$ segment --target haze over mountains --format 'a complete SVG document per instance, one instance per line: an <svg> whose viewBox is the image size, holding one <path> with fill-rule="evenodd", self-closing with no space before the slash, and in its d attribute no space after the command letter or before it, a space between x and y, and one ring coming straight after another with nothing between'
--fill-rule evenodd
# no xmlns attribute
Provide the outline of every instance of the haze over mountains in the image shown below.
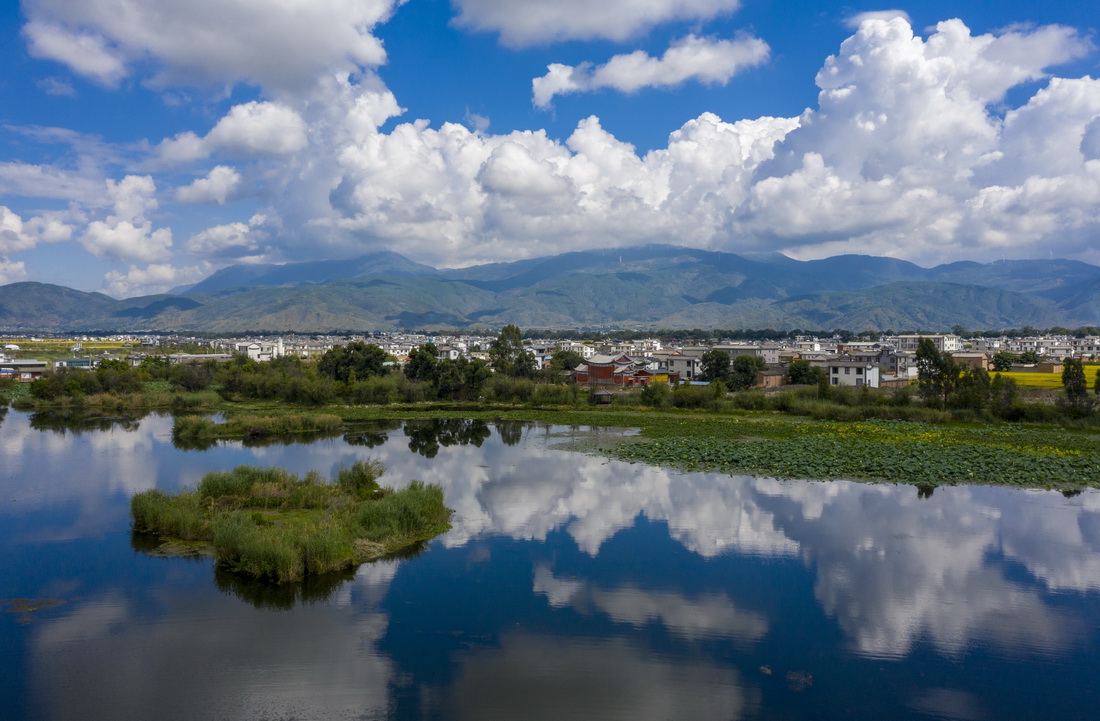
<svg viewBox="0 0 1100 721"><path fill-rule="evenodd" d="M513 323L525 328L740 328L946 331L955 324L974 329L1097 325L1100 320L1100 267L1069 260L1002 261L991 263L960 262L928 268L892 258L851 255L802 262L781 255L749 256L661 245L636 248L568 253L551 257L454 269L435 269L387 251L349 260L227 267L194 285L166 294L120 300L43 283L16 283L0 287L0 328L11 330L101 331L170 330L205 332L320 332L419 329L482 329Z"/></svg>

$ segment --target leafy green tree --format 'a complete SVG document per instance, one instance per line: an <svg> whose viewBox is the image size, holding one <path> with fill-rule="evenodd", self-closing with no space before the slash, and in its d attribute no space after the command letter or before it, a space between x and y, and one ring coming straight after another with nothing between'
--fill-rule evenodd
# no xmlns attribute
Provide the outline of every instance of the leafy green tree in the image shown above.
<svg viewBox="0 0 1100 721"><path fill-rule="evenodd" d="M1000 372L1010 371L1012 364L1020 362L1020 359L1018 355L1005 351L1001 351L994 354L991 360L992 365L994 370Z"/></svg>
<svg viewBox="0 0 1100 721"><path fill-rule="evenodd" d="M939 352L930 338L920 338L916 354L916 362L918 370L918 391L926 402L934 401L942 407L946 406L952 393L956 388L960 371L950 354Z"/></svg>
<svg viewBox="0 0 1100 721"><path fill-rule="evenodd" d="M992 382L988 372L981 368L966 368L959 374L955 399L955 405L962 408L970 408L976 410L981 410L987 407L990 401L991 387Z"/></svg>
<svg viewBox="0 0 1100 721"><path fill-rule="evenodd" d="M1093 386L1094 394L1100 397L1100 369L1098 369L1095 375L1094 382L1094 388Z"/></svg>
<svg viewBox="0 0 1100 721"><path fill-rule="evenodd" d="M702 368L700 380L707 382L719 381L726 383L730 380L732 371L730 357L727 352L719 349L713 349L704 353L699 360Z"/></svg>
<svg viewBox="0 0 1100 721"><path fill-rule="evenodd" d="M209 387L214 377L215 369L211 361L200 365L190 364L180 364L172 367L169 377L172 382L186 390L192 392L203 390Z"/></svg>
<svg viewBox="0 0 1100 721"><path fill-rule="evenodd" d="M150 377L155 379L160 378L166 378L169 371L169 362L167 356L149 355L141 361L139 369Z"/></svg>
<svg viewBox="0 0 1100 721"><path fill-rule="evenodd" d="M551 370L559 373L572 370L584 363L584 358L575 350L559 350L552 354L550 366Z"/></svg>
<svg viewBox="0 0 1100 721"><path fill-rule="evenodd" d="M1088 414L1091 404L1088 394L1088 387L1082 361L1074 358L1066 358L1063 365L1062 380L1065 397L1064 402L1068 413L1077 416Z"/></svg>
<svg viewBox="0 0 1100 721"><path fill-rule="evenodd" d="M411 350L409 360L404 367L404 373L409 380L429 382L434 384L437 376L438 356L438 350L432 342Z"/></svg>
<svg viewBox="0 0 1100 721"><path fill-rule="evenodd" d="M65 392L65 385L63 380L55 374L48 374L31 382L29 389L30 395L36 399L47 400L53 400L62 396Z"/></svg>
<svg viewBox="0 0 1100 721"><path fill-rule="evenodd" d="M491 346L489 352L491 366L495 372L515 378L532 378L536 371L536 362L534 356L525 350L522 343L522 332L518 326L510 324L504 327L498 337Z"/></svg>
<svg viewBox="0 0 1100 721"><path fill-rule="evenodd" d="M815 385L819 383L821 378L824 374L823 370L819 367L813 366L809 361L799 359L791 362L787 370L787 383L795 385Z"/></svg>
<svg viewBox="0 0 1100 721"><path fill-rule="evenodd" d="M123 372L131 370L129 364L122 360L113 358L101 360L97 368L98 371L116 371Z"/></svg>
<svg viewBox="0 0 1100 721"><path fill-rule="evenodd" d="M480 394L483 387L492 374L491 370L485 362L479 359L470 359L462 357L455 360L446 359L439 362L435 382L437 393L440 398L454 400L465 400L477 398Z"/></svg>
<svg viewBox="0 0 1100 721"><path fill-rule="evenodd" d="M766 362L758 356L740 355L733 360L728 386L735 391L748 389L756 385L758 374L767 368Z"/></svg>
<svg viewBox="0 0 1100 721"><path fill-rule="evenodd" d="M1025 351L1019 355L1019 362L1026 364L1036 364L1041 362L1042 360L1041 356L1035 351Z"/></svg>
<svg viewBox="0 0 1100 721"><path fill-rule="evenodd" d="M990 408L994 414L1007 420L1015 420L1014 416L1019 405L1019 391L1015 379L1006 377L998 373L993 378L990 389Z"/></svg>
<svg viewBox="0 0 1100 721"><path fill-rule="evenodd" d="M387 371L385 367L386 353L376 344L367 344L362 341L354 341L343 346L336 346L325 353L319 361L318 368L321 375L345 383L382 375Z"/></svg>

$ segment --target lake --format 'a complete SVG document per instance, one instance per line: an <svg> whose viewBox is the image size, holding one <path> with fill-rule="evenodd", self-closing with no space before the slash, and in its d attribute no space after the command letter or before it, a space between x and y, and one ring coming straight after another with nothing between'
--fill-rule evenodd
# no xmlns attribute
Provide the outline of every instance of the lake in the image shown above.
<svg viewBox="0 0 1100 721"><path fill-rule="evenodd" d="M561 447L586 438L589 429L464 421L367 424L341 436L304 443L250 447L230 442L204 450L178 450L171 441L171 417L73 423L11 410L0 426L0 719L22 720L391 719L990 719L1095 719L1100 628L1100 492L1074 494L981 487L938 488L930 495L911 486L801 481L682 472L612 461ZM386 463L383 483L399 487L414 479L440 484L455 515L452 530L413 553L296 587L266 587L217 570L208 558L158 558L149 539L131 534L127 504L132 493L154 487L172 491L196 484L205 472L246 463L328 474L369 456Z"/></svg>

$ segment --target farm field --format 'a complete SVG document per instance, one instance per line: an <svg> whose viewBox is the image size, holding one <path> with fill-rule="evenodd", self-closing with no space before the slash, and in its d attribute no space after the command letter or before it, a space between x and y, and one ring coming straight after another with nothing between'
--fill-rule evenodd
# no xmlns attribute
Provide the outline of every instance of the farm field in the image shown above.
<svg viewBox="0 0 1100 721"><path fill-rule="evenodd" d="M1039 388L1061 390L1062 386L1062 380L1061 373L1008 372L999 372L1002 376L1016 380L1017 384L1022 387ZM1093 385L1097 374L1100 370L1100 364L1090 363L1085 363L1084 368L1086 379L1090 387ZM995 375L996 371L990 371L991 375Z"/></svg>

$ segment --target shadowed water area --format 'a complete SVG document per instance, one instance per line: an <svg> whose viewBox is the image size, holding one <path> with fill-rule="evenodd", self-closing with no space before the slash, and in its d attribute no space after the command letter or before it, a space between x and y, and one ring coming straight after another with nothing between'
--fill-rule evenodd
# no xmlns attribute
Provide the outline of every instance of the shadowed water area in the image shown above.
<svg viewBox="0 0 1100 721"><path fill-rule="evenodd" d="M1098 702L1095 678L1100 637L1100 494L965 487L944 488L801 481L671 471L562 449L588 437L589 429L468 421L376 422L306 443L251 446L223 441L199 451L173 447L170 417L74 420L9 411L0 422L0 713L4 720L407 719L1091 719ZM130 533L129 496L155 486L170 492L196 485L204 473L247 463L326 475L370 457L388 467L382 483L400 488L413 479L440 484L455 515L452 530L398 557L298 585L268 586L216 569L210 557L163 554L157 539Z"/></svg>

